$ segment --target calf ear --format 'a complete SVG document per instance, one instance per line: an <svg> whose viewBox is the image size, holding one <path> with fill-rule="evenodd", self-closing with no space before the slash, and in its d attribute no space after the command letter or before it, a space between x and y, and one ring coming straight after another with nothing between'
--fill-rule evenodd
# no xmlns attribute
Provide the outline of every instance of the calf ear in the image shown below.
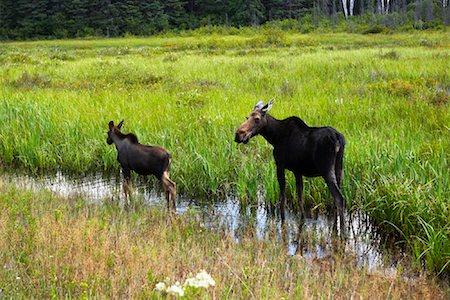
<svg viewBox="0 0 450 300"><path fill-rule="evenodd" d="M270 110L275 100L276 99L271 99L266 105L261 108L261 111L265 113L269 110Z"/></svg>
<svg viewBox="0 0 450 300"><path fill-rule="evenodd" d="M109 129L112 129L114 127L114 123L115 122L111 121L108 123Z"/></svg>
<svg viewBox="0 0 450 300"><path fill-rule="evenodd" d="M255 110L263 108L264 104L264 101L261 100L259 101L255 104L254 109Z"/></svg>
<svg viewBox="0 0 450 300"><path fill-rule="evenodd" d="M121 128L123 125L124 120L123 120L117 125L118 129L122 129Z"/></svg>

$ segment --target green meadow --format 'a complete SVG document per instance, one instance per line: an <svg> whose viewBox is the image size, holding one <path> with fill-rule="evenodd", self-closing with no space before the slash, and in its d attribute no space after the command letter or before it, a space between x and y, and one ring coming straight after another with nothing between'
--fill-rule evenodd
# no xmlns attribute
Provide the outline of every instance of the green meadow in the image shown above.
<svg viewBox="0 0 450 300"><path fill-rule="evenodd" d="M250 112L258 100L276 99L271 114L278 119L296 115L312 126L333 126L345 135L347 142L344 164L343 190L348 210L361 209L388 235L394 236L416 260L417 266L437 274L448 274L450 267L450 184L449 159L450 139L450 37L448 32L428 32L370 35L348 34L320 34L302 35L267 29L237 35L199 34L137 38L11 42L0 44L0 160L3 167L38 172L58 170L83 175L87 172L111 172L118 169L115 148L106 144L107 122L125 120L123 132L134 132L142 143L165 146L173 156L171 177L176 181L179 193L213 201L226 195L238 195L243 203L255 203L257 192L262 191L267 202L277 204L278 190L271 147L262 137L253 138L247 146L233 143L235 129ZM324 182L319 178L305 180L305 199L317 209L324 209L331 201ZM294 203L294 176L288 175L288 190Z"/></svg>

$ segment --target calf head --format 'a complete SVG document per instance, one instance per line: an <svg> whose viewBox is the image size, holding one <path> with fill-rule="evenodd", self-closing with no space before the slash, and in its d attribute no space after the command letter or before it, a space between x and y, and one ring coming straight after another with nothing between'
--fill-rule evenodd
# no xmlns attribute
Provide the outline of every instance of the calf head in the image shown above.
<svg viewBox="0 0 450 300"><path fill-rule="evenodd" d="M248 116L246 121L242 123L236 131L235 142L247 144L251 137L259 134L264 127L265 127L267 123L266 116L267 111L272 107L274 100L275 99L271 99L266 105L263 100L257 102L250 115Z"/></svg>
<svg viewBox="0 0 450 300"><path fill-rule="evenodd" d="M111 145L113 142L113 135L118 134L115 132L120 132L120 130L123 125L124 120L123 120L116 126L115 126L113 121L110 121L108 125L109 126L109 130L107 133L107 140L106 140L109 145Z"/></svg>

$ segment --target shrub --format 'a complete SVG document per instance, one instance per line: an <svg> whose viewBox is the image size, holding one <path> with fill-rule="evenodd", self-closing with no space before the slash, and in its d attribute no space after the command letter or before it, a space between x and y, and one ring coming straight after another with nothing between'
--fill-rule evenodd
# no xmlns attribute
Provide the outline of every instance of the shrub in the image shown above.
<svg viewBox="0 0 450 300"><path fill-rule="evenodd" d="M12 85L18 88L28 88L41 87L39 88L49 87L51 82L48 78L42 75L38 74L30 74L27 72L23 72L25 73L22 73L21 77L16 80L12 82Z"/></svg>
<svg viewBox="0 0 450 300"><path fill-rule="evenodd" d="M389 93L394 94L400 96L407 96L411 95L414 90L414 86L411 82L402 80L392 80L387 83L387 87L386 88Z"/></svg>
<svg viewBox="0 0 450 300"><path fill-rule="evenodd" d="M379 34L385 32L386 28L384 26L378 25L373 25L375 26L371 26L362 32L364 34Z"/></svg>

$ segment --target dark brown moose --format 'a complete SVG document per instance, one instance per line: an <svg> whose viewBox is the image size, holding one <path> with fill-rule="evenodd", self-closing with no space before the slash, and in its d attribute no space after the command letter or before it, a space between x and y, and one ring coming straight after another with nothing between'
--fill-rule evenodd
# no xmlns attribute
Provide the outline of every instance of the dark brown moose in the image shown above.
<svg viewBox="0 0 450 300"><path fill-rule="evenodd" d="M132 170L141 175L153 175L161 181L167 203L168 212L171 212L170 207L170 197L172 201L173 210L176 211L176 183L169 178L169 172L172 158L170 153L165 149L159 146L151 146L140 144L138 141L137 136L131 133L127 134L123 134L120 130L124 122L123 120L115 127L113 120L108 123L109 128L107 142L110 145L114 143L118 152L117 159L122 168L124 177L124 190L126 199L129 192L131 173Z"/></svg>
<svg viewBox="0 0 450 300"><path fill-rule="evenodd" d="M281 220L285 221L285 169L292 171L295 175L297 196L300 204L302 214L304 218L304 210L302 197L303 183L303 176L312 177L322 176L330 191L339 215L341 228L343 228L343 222L344 198L340 190L340 186L343 173L343 161L345 141L344 136L332 127L309 127L300 118L292 116L283 120L276 119L266 112L273 106L274 98L266 104L262 101L257 102L253 110L245 122L240 125L236 132L235 142L245 144L254 136L260 134L274 147L273 154L276 163L277 175L281 195L280 206Z"/></svg>

